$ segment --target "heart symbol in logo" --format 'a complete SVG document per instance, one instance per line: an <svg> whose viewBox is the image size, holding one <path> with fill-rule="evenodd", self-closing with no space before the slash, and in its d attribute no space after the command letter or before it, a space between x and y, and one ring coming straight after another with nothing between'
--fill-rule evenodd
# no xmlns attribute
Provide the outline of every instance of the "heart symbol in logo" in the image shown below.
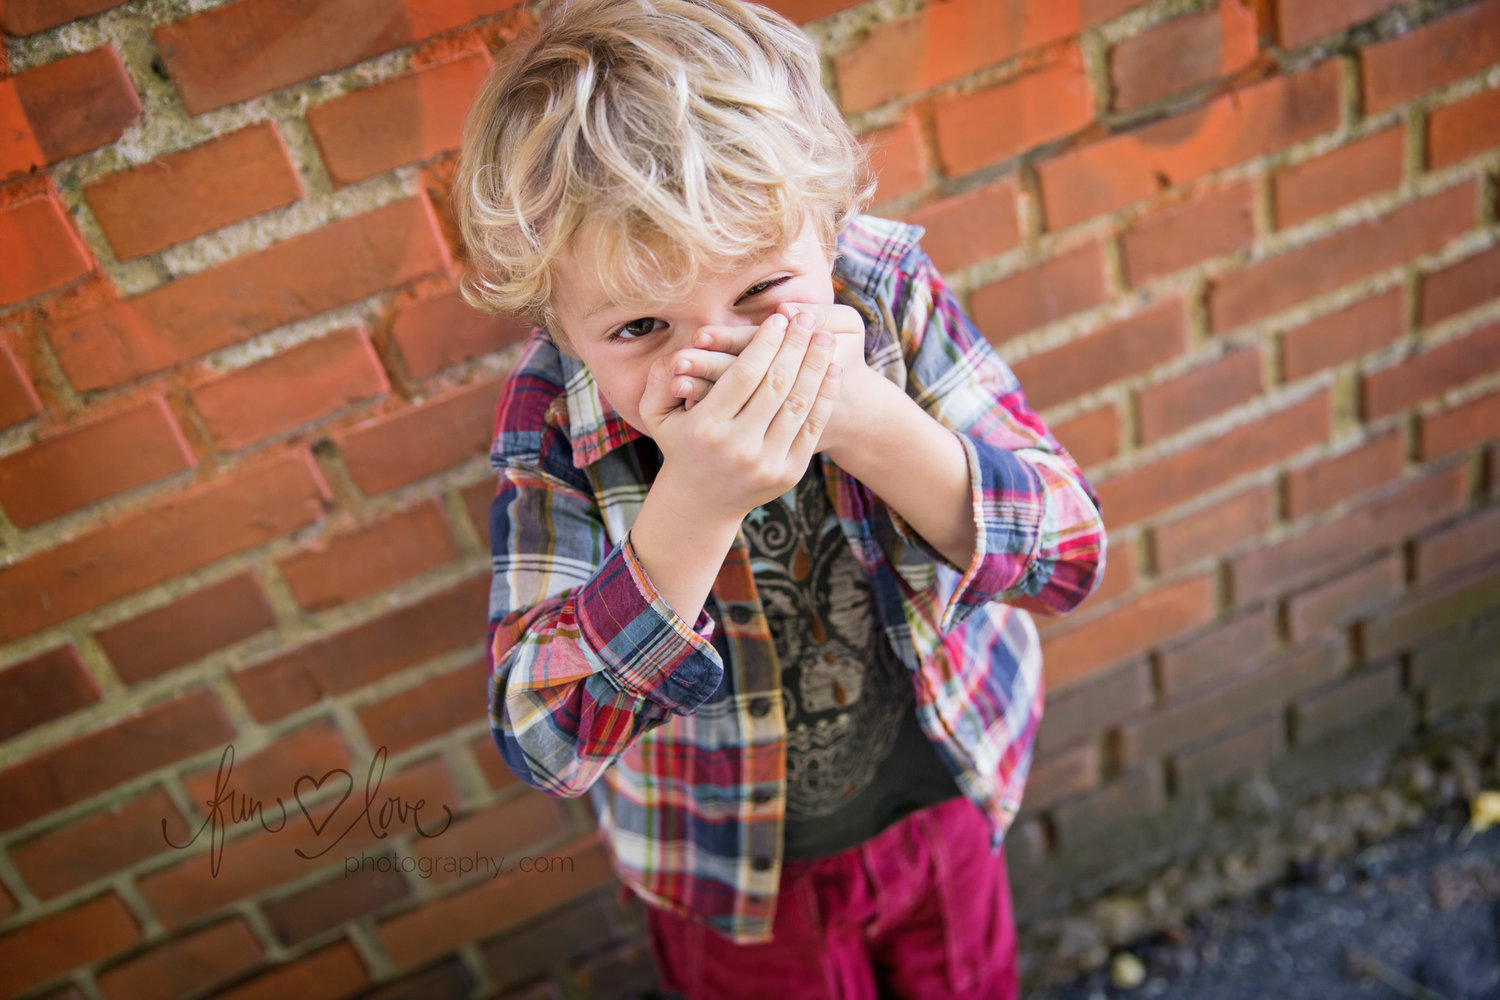
<svg viewBox="0 0 1500 1000"><path fill-rule="evenodd" d="M313 828L315 836L320 835L332 817L349 797L353 787L353 780L348 771L336 768L325 773L321 778L315 779L308 775L300 776L294 786L294 795L299 806ZM346 784L342 795L324 817L321 823L315 820L307 805L303 800L303 783L311 784L312 788L310 795L315 796L322 788L325 783L335 776L341 777Z"/></svg>

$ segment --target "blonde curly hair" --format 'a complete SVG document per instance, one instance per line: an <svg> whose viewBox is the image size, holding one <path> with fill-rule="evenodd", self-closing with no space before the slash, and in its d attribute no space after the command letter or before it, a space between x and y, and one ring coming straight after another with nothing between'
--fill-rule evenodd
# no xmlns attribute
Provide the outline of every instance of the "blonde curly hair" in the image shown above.
<svg viewBox="0 0 1500 1000"><path fill-rule="evenodd" d="M773 11L737 0L555 0L533 37L491 75L468 116L454 193L457 217L470 258L463 293L477 309L525 315L551 328L557 287L555 263L585 246L597 264L601 286L615 303L641 305L684 297L701 273L721 273L789 243L811 218L828 252L847 220L868 201L873 184L862 150L822 85L817 47L794 25Z"/></svg>

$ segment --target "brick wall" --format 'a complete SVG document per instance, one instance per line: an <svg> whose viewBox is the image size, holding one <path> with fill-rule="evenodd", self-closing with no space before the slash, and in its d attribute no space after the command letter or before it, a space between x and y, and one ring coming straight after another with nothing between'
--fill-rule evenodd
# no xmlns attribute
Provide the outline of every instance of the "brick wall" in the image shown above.
<svg viewBox="0 0 1500 1000"><path fill-rule="evenodd" d="M59 997L626 996L651 983L636 910L620 906L586 807L526 791L502 767L482 715L490 408L523 330L469 313L456 297L457 247L445 196L463 110L494 58L535 13L508 0L9 0L0 24L0 787L0 996ZM782 0L824 45L828 80L881 168L878 210L926 225L929 249L1102 494L1112 544L1104 588L1075 616L1044 624L1050 703L1026 809L1010 841L1017 895L1028 911L1110 883L1214 820L1218 792L1249 774L1267 777L1290 797L1470 706L1500 701L1500 222L1500 0L1389 3L1384 0ZM503 872L446 870L503 854Z"/></svg>

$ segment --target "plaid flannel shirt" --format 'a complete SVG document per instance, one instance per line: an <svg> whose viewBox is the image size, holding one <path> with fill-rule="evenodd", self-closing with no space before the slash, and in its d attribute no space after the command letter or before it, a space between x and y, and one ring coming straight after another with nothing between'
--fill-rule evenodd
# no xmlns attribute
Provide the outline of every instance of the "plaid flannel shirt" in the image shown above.
<svg viewBox="0 0 1500 1000"><path fill-rule="evenodd" d="M492 459L500 480L491 512L490 717L494 737L507 764L529 785L564 797L590 792L618 876L649 903L702 920L738 942L768 940L782 862L786 748L779 666L741 535L731 549L711 590L719 624L704 611L691 623L678 617L655 590L634 553L629 532L661 460L655 444L626 425L600 396L590 373L535 330L499 402ZM1105 540L1096 497L1072 460L1027 406L1013 374L969 321L918 244L919 228L860 216L841 234L834 283L838 299L864 314L867 362L960 436L968 457L977 543L970 565L956 568L907 528L895 511L823 456L817 456L842 531L870 581L874 611L915 686L918 719L960 787L992 820L996 849L1020 802L1042 705L1039 639L1028 611L1063 614L1087 597L1103 574ZM716 626L730 655L722 659L711 642Z"/></svg>

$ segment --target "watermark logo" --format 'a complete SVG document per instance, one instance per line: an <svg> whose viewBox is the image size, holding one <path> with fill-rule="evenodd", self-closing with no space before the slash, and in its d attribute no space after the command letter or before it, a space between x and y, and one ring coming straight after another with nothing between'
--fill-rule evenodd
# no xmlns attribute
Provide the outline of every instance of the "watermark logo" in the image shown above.
<svg viewBox="0 0 1500 1000"><path fill-rule="evenodd" d="M384 745L377 750L366 773L362 806L345 808L357 787L353 774L342 768L331 769L318 776L303 774L293 784L291 797L319 846L309 853L300 847L293 849L298 856L307 859L321 858L362 823L376 839L386 839L394 827L403 828L410 825L420 837L431 839L441 835L453 821L452 811L444 804L429 807L425 799L408 799L399 795L380 796L380 788L384 775L387 751ZM201 826L183 843L175 843L168 833L168 820L162 819L162 834L169 847L186 850L207 832L211 875L216 877L221 867L227 831L233 826L257 822L267 833L279 833L296 817L279 795L274 798L275 819L265 801L234 789L231 783L234 761L234 746L229 744L221 756L212 796L204 801L207 814ZM343 789L320 821L309 806L326 786Z"/></svg>
<svg viewBox="0 0 1500 1000"><path fill-rule="evenodd" d="M487 856L478 854L461 856L434 856L387 854L369 855L362 850L358 856L350 855L344 859L344 877L359 874L387 874L401 872L415 874L428 880L438 873L463 877L478 872L488 872L491 880L508 871L527 873L572 873L576 862L572 856Z"/></svg>

